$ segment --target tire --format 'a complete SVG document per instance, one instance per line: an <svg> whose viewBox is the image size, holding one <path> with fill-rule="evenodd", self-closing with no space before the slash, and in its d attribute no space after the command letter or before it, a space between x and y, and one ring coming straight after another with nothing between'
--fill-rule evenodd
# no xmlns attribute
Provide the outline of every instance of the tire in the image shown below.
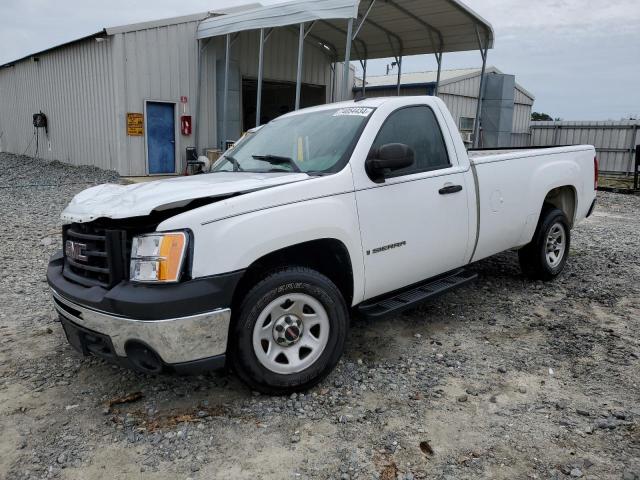
<svg viewBox="0 0 640 480"><path fill-rule="evenodd" d="M318 383L332 371L343 353L349 320L348 310L342 295L333 282L318 272L305 267L289 266L270 274L252 287L243 300L231 330L233 336L230 342L232 364L239 377L252 389L269 394L285 394L309 389Z"/></svg>
<svg viewBox="0 0 640 480"><path fill-rule="evenodd" d="M556 208L545 206L542 213L532 241L518 252L521 268L524 274L531 279L547 281L555 279L564 269L569 255L571 238L571 233L568 220L564 212Z"/></svg>

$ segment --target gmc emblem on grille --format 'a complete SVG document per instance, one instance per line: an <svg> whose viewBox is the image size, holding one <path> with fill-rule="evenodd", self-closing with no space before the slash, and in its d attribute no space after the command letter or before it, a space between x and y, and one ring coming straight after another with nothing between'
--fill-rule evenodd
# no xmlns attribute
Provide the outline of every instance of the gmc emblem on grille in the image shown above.
<svg viewBox="0 0 640 480"><path fill-rule="evenodd" d="M87 248L86 244L81 243L72 241L68 239L65 244L65 253L67 257L77 261L87 261L88 257L83 253Z"/></svg>

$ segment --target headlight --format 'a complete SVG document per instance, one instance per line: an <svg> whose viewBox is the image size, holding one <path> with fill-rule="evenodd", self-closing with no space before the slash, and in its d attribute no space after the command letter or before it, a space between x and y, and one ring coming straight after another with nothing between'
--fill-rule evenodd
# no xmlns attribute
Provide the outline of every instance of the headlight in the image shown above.
<svg viewBox="0 0 640 480"><path fill-rule="evenodd" d="M133 239L132 246L130 269L130 281L157 283L162 282L178 282L181 274L187 245L187 235L183 232L168 232L166 233L157 233L139 236Z"/></svg>

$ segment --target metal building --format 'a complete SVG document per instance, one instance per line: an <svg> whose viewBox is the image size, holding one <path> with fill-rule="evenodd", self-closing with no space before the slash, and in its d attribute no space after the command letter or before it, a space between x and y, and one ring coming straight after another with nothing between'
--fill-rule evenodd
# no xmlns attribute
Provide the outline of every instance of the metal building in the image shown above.
<svg viewBox="0 0 640 480"><path fill-rule="evenodd" d="M367 59L395 57L401 65L403 55L434 54L440 65L443 53L479 49L484 60L494 41L491 25L457 0L299 0L267 7L256 5L232 11L204 13L107 29L0 66L0 150L82 165L92 165L132 176L179 173L185 164L186 147L195 147L200 155L208 149L223 149L228 141L234 141L246 130L293 109L351 97L353 70L349 61L360 61L366 67Z"/></svg>
<svg viewBox="0 0 640 480"><path fill-rule="evenodd" d="M529 129L531 114L535 96L517 82L513 76L505 74L495 67L487 67L485 76L489 83L484 88L481 129L482 133L481 146L494 147L500 146L509 147L529 146ZM481 75L481 68L442 70L438 95L448 106L466 142L471 143L478 103ZM435 95L437 71L402 73L400 91L401 95ZM388 75L370 76L366 78L367 96L397 96L396 73ZM491 125L499 122L492 122L495 118L491 108L494 104L499 107L505 106L507 114L499 119L504 125ZM354 96L361 95L363 79L356 77L356 85L353 90ZM502 139L491 138L487 130L495 126L495 132L504 134ZM493 82L501 82L494 89Z"/></svg>

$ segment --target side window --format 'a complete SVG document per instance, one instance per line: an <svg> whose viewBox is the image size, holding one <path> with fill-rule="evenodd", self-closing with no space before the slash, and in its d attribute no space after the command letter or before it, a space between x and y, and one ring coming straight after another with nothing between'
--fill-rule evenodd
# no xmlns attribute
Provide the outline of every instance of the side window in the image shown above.
<svg viewBox="0 0 640 480"><path fill-rule="evenodd" d="M391 114L382 127L372 147L377 148L383 145L391 143L402 143L411 147L415 153L415 163L410 167L395 172L390 176L394 177L407 175L421 172L446 168L450 166L447 151L438 122L432 110L426 106L416 106L401 109Z"/></svg>

